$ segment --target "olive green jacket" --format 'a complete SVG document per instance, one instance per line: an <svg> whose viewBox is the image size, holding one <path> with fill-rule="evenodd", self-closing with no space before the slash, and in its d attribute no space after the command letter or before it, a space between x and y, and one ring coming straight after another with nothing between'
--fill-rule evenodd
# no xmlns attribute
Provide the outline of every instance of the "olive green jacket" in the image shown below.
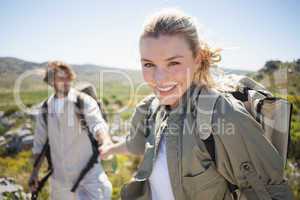
<svg viewBox="0 0 300 200"><path fill-rule="evenodd" d="M143 155L143 160L136 173L133 181L123 187L121 193L122 199L151 199L151 189L148 181L158 150L161 135L165 134L168 167L172 189L176 200L195 199L214 200L233 199L228 187L227 181L239 187L238 199L244 200L265 199L292 199L292 195L283 177L283 164L282 159L276 150L265 138L261 127L244 108L243 104L229 95L220 94L216 101L211 126L215 144L215 163L211 158L202 139L209 137L206 130L211 127L198 127L196 121L205 117L205 112L195 111L195 99L194 92L197 86L191 86L183 96L180 103L175 109L169 110L162 106L153 106L158 108L149 112L157 99L152 96L147 97L137 106L132 118L132 124L130 132L126 139L127 149L134 154ZM201 91L196 101L206 98Z"/></svg>

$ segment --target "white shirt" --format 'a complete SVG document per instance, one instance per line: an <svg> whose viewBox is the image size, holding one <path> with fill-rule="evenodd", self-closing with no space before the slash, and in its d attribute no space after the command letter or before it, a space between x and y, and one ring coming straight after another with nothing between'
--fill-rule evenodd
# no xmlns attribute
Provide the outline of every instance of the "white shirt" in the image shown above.
<svg viewBox="0 0 300 200"><path fill-rule="evenodd" d="M88 127L94 136L96 137L96 133L98 132L102 133L103 132L109 133L109 128L102 115L100 111L96 101L91 97L87 95L84 95L84 108L85 120L87 121ZM53 113L57 118L59 114L63 114L64 110L63 109L67 102L72 102L72 104L75 104L77 97L75 90L71 88L67 96L63 98L54 98L54 94L49 97L48 102L48 112L51 117ZM47 132L45 129L43 118L41 114L40 114L35 117L37 117L37 121L33 148L32 150L34 154L40 153L45 142L47 138ZM72 112L68 112L69 117L68 118L71 122L69 120L67 125L70 126L72 125L72 119L74 119L75 115L72 109L66 109Z"/></svg>
<svg viewBox="0 0 300 200"><path fill-rule="evenodd" d="M168 168L166 150L166 140L164 134L162 134L161 139L158 150L158 153L155 161L153 167L152 172L149 178L150 185L151 189L152 199L155 200L173 200L175 199L173 193L171 185L169 173Z"/></svg>
<svg viewBox="0 0 300 200"><path fill-rule="evenodd" d="M65 98L64 97L62 98L54 98L54 111L56 115L57 113L57 117L61 112L62 114L63 110Z"/></svg>

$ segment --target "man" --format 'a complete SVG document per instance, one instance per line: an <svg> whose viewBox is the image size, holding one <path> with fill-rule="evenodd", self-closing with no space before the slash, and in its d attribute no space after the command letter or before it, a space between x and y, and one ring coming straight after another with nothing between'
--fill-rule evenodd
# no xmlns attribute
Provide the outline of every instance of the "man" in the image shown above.
<svg viewBox="0 0 300 200"><path fill-rule="evenodd" d="M80 92L71 87L72 83L76 76L74 72L69 65L58 61L49 63L47 71L45 75L44 81L54 88L54 93L47 101L48 116L46 124L41 113L37 117L37 121L34 139L33 154L34 161L41 152L44 145L48 137L50 149L51 159L53 171L51 182L51 199L56 200L74 199L85 200L105 200L111 198L112 187L100 163L96 163L88 172L81 181L75 192L71 192L71 189L79 175L81 171L86 165L93 153L91 142L88 136L88 130L81 128L81 120L78 114L76 104L77 96ZM97 103L93 98L86 94L80 93L83 98L83 113L84 119L90 132L100 145L108 145L112 143L108 131L108 126L103 118ZM30 180L32 192L37 189L39 166L33 170Z"/></svg>

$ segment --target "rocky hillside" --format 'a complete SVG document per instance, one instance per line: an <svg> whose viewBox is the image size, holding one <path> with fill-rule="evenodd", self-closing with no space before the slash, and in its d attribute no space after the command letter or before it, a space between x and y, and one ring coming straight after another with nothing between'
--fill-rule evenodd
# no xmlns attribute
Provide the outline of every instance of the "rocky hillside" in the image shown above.
<svg viewBox="0 0 300 200"><path fill-rule="evenodd" d="M22 82L24 89L32 90L36 89L40 89L41 85L45 87L45 85L41 84L37 84L36 81L41 81L44 69L46 68L47 64L46 62L41 63L31 62L11 57L0 57L0 89L12 89L18 77L19 77L26 72L35 72L27 78ZM124 83L128 83L128 77L135 83L142 82L142 77L140 71L134 70L128 70L101 66L90 64L76 65L78 64L71 64L78 76L78 81L88 81L98 85L101 77L101 72L105 72L104 78L105 77L104 81L111 82L116 82L120 84ZM126 77L123 75L126 74Z"/></svg>

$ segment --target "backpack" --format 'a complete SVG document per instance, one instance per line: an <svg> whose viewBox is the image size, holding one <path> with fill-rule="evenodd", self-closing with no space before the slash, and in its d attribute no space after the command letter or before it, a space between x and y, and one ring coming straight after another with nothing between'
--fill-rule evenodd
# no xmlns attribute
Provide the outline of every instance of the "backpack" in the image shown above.
<svg viewBox="0 0 300 200"><path fill-rule="evenodd" d="M290 141L290 129L292 109L292 105L285 99L279 97L275 97L263 86L250 78L246 76L228 75L224 77L219 83L222 87L219 92L209 92L209 90L201 90L201 88L195 88L192 99L194 100L192 104L193 110L197 111L198 110L209 111L200 116L202 117L197 119L197 127L212 125L212 117L214 108L217 100L222 93L229 94L243 103L246 109L251 115L262 127L264 131L264 135L280 154L283 159L285 165L287 160L288 148ZM212 133L212 127L208 127L207 130L209 137L205 139L201 139L198 134L195 139L203 142L214 163L216 162L215 157L215 146L214 137ZM147 129L149 129L149 121L152 120L151 117L158 109L159 105L156 99L153 96L152 101L149 107L146 121ZM238 192L237 194L238 187L227 181L228 187L233 199L238 199ZM254 190L264 191L262 199L270 199L270 196L266 190L258 188L264 184L260 184L259 186L253 186ZM202 91L204 96L206 94L208 98L204 98L199 101L197 99ZM192 111L194 117L197 116L196 112ZM149 130L146 130L146 135L149 134Z"/></svg>
<svg viewBox="0 0 300 200"><path fill-rule="evenodd" d="M87 126L87 123L85 119L83 111L84 107L84 99L83 94L89 95L96 101L102 115L105 121L107 121L107 115L105 111L101 102L97 98L96 91L93 85L89 84L83 84L76 87L78 92L75 104L77 113L80 119L81 126L87 130L88 134L92 147L93 153L85 167L83 168L70 191L75 192L80 182L91 168L92 168L94 164L98 162L98 143L91 132ZM44 177L39 181L38 188L36 192L32 193L32 199L37 199L38 194L44 185L47 180L51 175L53 171L51 159L50 150L49 140L48 137L43 147L41 152L37 158L34 163L34 168L38 166L42 158L46 157L48 165L48 171ZM42 104L42 117L45 124L47 127L48 109L48 103L47 105L48 98Z"/></svg>
<svg viewBox="0 0 300 200"><path fill-rule="evenodd" d="M94 86L88 83L84 84L78 85L74 88L77 90L82 93L86 94L90 96L96 101L101 113L102 113L102 116L106 122L108 121L107 114L101 101L99 99L98 101L96 90ZM80 101L78 102L83 103L82 99L82 98L78 100ZM84 108L80 105L76 105L79 106L76 108ZM82 105L83 106L83 104Z"/></svg>
<svg viewBox="0 0 300 200"><path fill-rule="evenodd" d="M236 99L242 102L249 113L262 127L264 131L264 135L280 154L283 159L284 165L286 165L289 146L291 138L290 132L292 108L292 104L285 99L273 96L271 92L267 90L264 86L258 83L252 79L246 76L228 75L223 77L219 84L223 87L219 89L222 93L229 93ZM197 96L194 104L200 109L212 111L218 97L218 95L213 94L208 97L210 98L205 98L198 102L197 99L201 91L198 91L198 94L193 94ZM211 124L212 116L213 112L210 112L200 120L200 123L204 123Z"/></svg>

